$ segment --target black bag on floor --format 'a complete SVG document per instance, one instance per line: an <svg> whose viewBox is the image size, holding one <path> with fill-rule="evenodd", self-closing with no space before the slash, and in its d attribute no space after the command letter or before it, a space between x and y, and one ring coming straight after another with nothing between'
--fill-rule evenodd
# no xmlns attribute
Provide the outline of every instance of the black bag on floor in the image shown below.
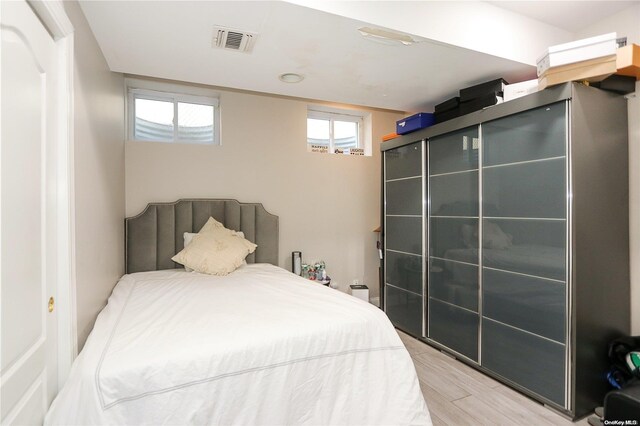
<svg viewBox="0 0 640 426"><path fill-rule="evenodd" d="M613 366L607 376L609 382L615 389L621 389L640 382L640 377L636 371L635 375L629 368L627 364L626 357L631 351L636 351L640 350L640 336L628 336L615 339L609 345L608 352L608 356Z"/></svg>

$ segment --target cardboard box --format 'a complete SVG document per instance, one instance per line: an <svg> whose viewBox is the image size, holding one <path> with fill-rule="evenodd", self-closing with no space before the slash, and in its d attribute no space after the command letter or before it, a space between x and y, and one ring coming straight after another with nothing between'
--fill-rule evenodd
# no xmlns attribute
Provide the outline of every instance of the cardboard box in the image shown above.
<svg viewBox="0 0 640 426"><path fill-rule="evenodd" d="M588 81L593 82L600 81L615 73L617 69L616 64L616 55L612 55L605 57L566 65L549 70L538 79L539 90L543 90L547 87L571 81Z"/></svg>
<svg viewBox="0 0 640 426"><path fill-rule="evenodd" d="M635 77L637 81L640 80L640 46L636 44L633 44L617 49L617 60L616 62L617 70L616 74Z"/></svg>
<svg viewBox="0 0 640 426"><path fill-rule="evenodd" d="M548 70L570 64L615 55L617 48L617 33L609 33L602 35L579 40L549 47L547 51L537 60L537 76L542 77Z"/></svg>
<svg viewBox="0 0 640 426"><path fill-rule="evenodd" d="M504 94L504 102L522 97L527 95L538 91L538 79L533 79L517 83L513 83L505 87Z"/></svg>

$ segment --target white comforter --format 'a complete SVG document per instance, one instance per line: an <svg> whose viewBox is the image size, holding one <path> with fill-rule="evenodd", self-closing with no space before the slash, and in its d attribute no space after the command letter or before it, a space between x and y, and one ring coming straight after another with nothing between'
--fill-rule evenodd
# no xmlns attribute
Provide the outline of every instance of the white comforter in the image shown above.
<svg viewBox="0 0 640 426"><path fill-rule="evenodd" d="M128 274L120 280L73 367L69 378L46 417L45 424L176 424L317 425L348 424L427 425L431 423L410 356L384 313L368 303L296 276L271 264L244 265L225 278L173 270Z"/></svg>

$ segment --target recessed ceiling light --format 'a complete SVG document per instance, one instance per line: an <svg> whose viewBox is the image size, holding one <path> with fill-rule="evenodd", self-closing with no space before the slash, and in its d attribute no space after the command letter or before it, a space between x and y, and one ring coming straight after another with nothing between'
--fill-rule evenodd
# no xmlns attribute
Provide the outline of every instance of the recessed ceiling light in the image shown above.
<svg viewBox="0 0 640 426"><path fill-rule="evenodd" d="M411 45L417 42L414 38L407 34L397 32L389 30L378 28L366 27L362 27L357 29L363 37L378 41L385 41L399 43L405 45Z"/></svg>
<svg viewBox="0 0 640 426"><path fill-rule="evenodd" d="M295 73L284 73L279 76L280 80L286 83L297 83L301 82L304 78L302 75Z"/></svg>

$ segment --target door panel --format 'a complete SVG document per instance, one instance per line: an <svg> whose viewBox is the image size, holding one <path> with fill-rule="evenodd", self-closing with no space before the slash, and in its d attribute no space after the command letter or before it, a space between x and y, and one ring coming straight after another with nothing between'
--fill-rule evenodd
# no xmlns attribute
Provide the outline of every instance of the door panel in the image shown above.
<svg viewBox="0 0 640 426"><path fill-rule="evenodd" d="M422 169L421 142L418 142L391 150L385 152L386 163L385 164L385 176L386 180L390 180L411 177L422 176Z"/></svg>
<svg viewBox="0 0 640 426"><path fill-rule="evenodd" d="M565 297L566 287L563 282L554 281L489 269L484 269L483 274L483 315L494 320L511 325L538 335L563 343L565 342L565 322L566 308Z"/></svg>
<svg viewBox="0 0 640 426"><path fill-rule="evenodd" d="M561 102L547 106L501 118L482 125L482 192L483 196L482 215L482 366L560 405L565 407L567 308L567 217L568 201L566 147L566 102Z"/></svg>
<svg viewBox="0 0 640 426"><path fill-rule="evenodd" d="M434 340L475 361L478 361L478 345L479 317L477 313L456 307L439 301L435 299L430 299L429 325L430 337Z"/></svg>
<svg viewBox="0 0 640 426"><path fill-rule="evenodd" d="M3 424L41 424L57 387L57 358L55 313L47 313L48 297L55 296L56 232L55 226L56 196L56 151L57 50L53 40L26 2L1 2L2 46L1 76L2 92L1 104L2 142L0 153L0 185L2 197L0 226L1 262L1 355L0 373L2 377L0 418Z"/></svg>
<svg viewBox="0 0 640 426"><path fill-rule="evenodd" d="M386 245L387 249L420 255L422 254L422 217L386 217Z"/></svg>
<svg viewBox="0 0 640 426"><path fill-rule="evenodd" d="M422 284L423 280L422 265L422 257L389 251L387 251L386 266L386 283L390 284L396 287L411 291L412 293L422 294Z"/></svg>
<svg viewBox="0 0 640 426"><path fill-rule="evenodd" d="M490 166L527 161L532 161L557 157L565 155L565 116L566 106L564 102L560 102L482 124L483 130L483 166Z"/></svg>
<svg viewBox="0 0 640 426"><path fill-rule="evenodd" d="M470 216L477 217L479 213L478 182L478 171L471 171L467 172L435 176L430 178L431 212L432 216Z"/></svg>
<svg viewBox="0 0 640 426"><path fill-rule="evenodd" d="M478 311L479 239L478 227L479 219L479 175L478 171L480 142L478 125L429 139L429 189L430 193L429 230L428 329L429 338L473 360L478 361L479 316Z"/></svg>
<svg viewBox="0 0 640 426"><path fill-rule="evenodd" d="M415 294L390 286L386 286L386 313L393 324L410 333L416 336L422 335L422 312L423 298Z"/></svg>
<svg viewBox="0 0 640 426"><path fill-rule="evenodd" d="M469 128L463 129L429 139L429 155L430 159L429 170L430 175L437 175L447 173L452 173L476 169L478 168L478 158L479 136L478 126L474 126Z"/></svg>
<svg viewBox="0 0 640 426"><path fill-rule="evenodd" d="M565 388L565 346L549 340L504 325L485 318L482 324L482 365L486 368L560 405L564 405Z"/></svg>
<svg viewBox="0 0 640 426"><path fill-rule="evenodd" d="M464 263L436 259L432 259L430 264L429 287L429 296L436 299L477 312L478 310L478 266Z"/></svg>
<svg viewBox="0 0 640 426"><path fill-rule="evenodd" d="M423 235L424 231L423 216L423 193L424 181L423 166L424 160L423 141L392 149L385 152L384 245L384 281L385 285L384 298L384 310L394 325L416 336L422 336L424 318L423 287L424 277L423 268Z"/></svg>
<svg viewBox="0 0 640 426"><path fill-rule="evenodd" d="M511 166L494 167L484 169L483 180L483 202L485 216L532 218L564 218L566 214L566 174L564 157L559 159L548 160Z"/></svg>
<svg viewBox="0 0 640 426"><path fill-rule="evenodd" d="M422 178L412 178L410 179L386 182L386 215L413 215L422 216Z"/></svg>

